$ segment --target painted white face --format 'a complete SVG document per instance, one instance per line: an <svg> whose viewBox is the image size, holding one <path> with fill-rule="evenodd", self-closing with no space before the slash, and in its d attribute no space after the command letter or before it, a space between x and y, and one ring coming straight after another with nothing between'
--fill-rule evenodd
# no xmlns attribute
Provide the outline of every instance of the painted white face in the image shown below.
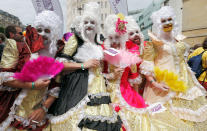
<svg viewBox="0 0 207 131"><path fill-rule="evenodd" d="M138 45L140 45L141 41L140 35L139 32L140 34L139 30L133 30L129 32L128 35L128 39L132 41L134 43Z"/></svg>
<svg viewBox="0 0 207 131"><path fill-rule="evenodd" d="M110 43L110 47L117 49L120 49L121 47L121 37L118 35L110 35L108 38Z"/></svg>
<svg viewBox="0 0 207 131"><path fill-rule="evenodd" d="M91 19L92 18L88 18L86 19L85 19L83 24L84 32L87 34L91 34L94 33L92 34L96 33L96 24L95 20Z"/></svg>
<svg viewBox="0 0 207 131"><path fill-rule="evenodd" d="M45 27L41 25L40 25L36 27L38 34L40 34L43 38L45 46L46 44L50 44L51 40L52 40L52 36L51 31L49 27Z"/></svg>
<svg viewBox="0 0 207 131"><path fill-rule="evenodd" d="M173 19L170 17L166 18L162 18L161 21L162 27L164 32L171 32L173 28Z"/></svg>

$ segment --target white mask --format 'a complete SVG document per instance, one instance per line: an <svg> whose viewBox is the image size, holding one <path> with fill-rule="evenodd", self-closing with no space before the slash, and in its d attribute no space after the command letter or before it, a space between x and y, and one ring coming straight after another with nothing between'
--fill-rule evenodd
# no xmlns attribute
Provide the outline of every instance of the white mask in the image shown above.
<svg viewBox="0 0 207 131"><path fill-rule="evenodd" d="M161 21L162 27L164 32L171 32L173 28L173 20L170 16L169 18L165 18L161 19Z"/></svg>
<svg viewBox="0 0 207 131"><path fill-rule="evenodd" d="M140 34L139 30L132 30L134 31L130 31L128 34L128 36L129 40L130 40L136 44L138 44L138 46L141 42Z"/></svg>
<svg viewBox="0 0 207 131"><path fill-rule="evenodd" d="M121 48L121 37L118 35L110 35L108 38L110 43L110 47L118 49Z"/></svg>
<svg viewBox="0 0 207 131"><path fill-rule="evenodd" d="M84 28L84 32L87 34L96 33L96 25L95 21L91 19L86 19L88 20L84 20L83 26Z"/></svg>
<svg viewBox="0 0 207 131"><path fill-rule="evenodd" d="M36 27L38 34L42 36L44 41L44 45L49 44L50 44L52 38L51 29L47 27L45 27L41 25L40 25Z"/></svg>

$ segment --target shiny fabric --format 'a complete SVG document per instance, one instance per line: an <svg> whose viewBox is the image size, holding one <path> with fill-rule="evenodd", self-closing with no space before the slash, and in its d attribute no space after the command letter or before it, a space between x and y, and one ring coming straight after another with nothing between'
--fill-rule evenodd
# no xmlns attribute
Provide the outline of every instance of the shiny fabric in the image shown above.
<svg viewBox="0 0 207 131"><path fill-rule="evenodd" d="M126 103L123 102L124 99L119 99L121 98L117 97L117 92L115 91L117 88L117 86L116 81L111 81L109 87L111 88L107 91L111 92L110 95L114 104L116 104L120 105L120 110L118 113L122 120L125 120L123 124L128 130L135 131L159 131L163 130L170 131L191 130L195 130L197 129L193 127L194 124L190 122L186 122L179 119L175 116L168 110L160 113L154 114L153 115L144 110L146 110L146 108L137 108L135 109L131 106L127 106ZM164 105L165 107L169 107L169 105Z"/></svg>
<svg viewBox="0 0 207 131"><path fill-rule="evenodd" d="M85 97L87 93L88 83L88 70L82 70L80 69L63 76L62 75L61 82L61 90L59 94L60 97L56 99L52 106L50 108L49 113L50 113L56 116L61 115L65 113L69 110L74 107Z"/></svg>
<svg viewBox="0 0 207 131"><path fill-rule="evenodd" d="M14 101L18 95L20 91L20 90L16 91L0 91L0 113L1 111L0 116L0 123L1 123L8 117L8 113L11 111L9 109L11 108L14 102Z"/></svg>
<svg viewBox="0 0 207 131"><path fill-rule="evenodd" d="M130 84L128 81L128 79L132 74L133 76L132 69L128 67L126 68L125 69L122 75L120 83L120 88L121 94L122 96L129 105L136 108L144 108L148 106L146 105L144 100L136 91ZM133 77L134 80L137 76L138 78L138 73L137 75L134 79Z"/></svg>
<svg viewBox="0 0 207 131"><path fill-rule="evenodd" d="M127 48L130 52L135 53L139 55L140 55L139 50L139 46L131 41L130 40L126 42L126 50Z"/></svg>
<svg viewBox="0 0 207 131"><path fill-rule="evenodd" d="M28 26L27 29L26 42L28 43L22 42L17 42L11 39L8 39L6 44L5 49L3 52L1 64L1 69L2 71L13 72L20 72L25 63L30 59L31 52L33 53L43 48L40 44L43 44L43 40L41 36L37 33L36 29L31 27L32 26ZM44 96L46 95L46 90L48 89L36 90L31 90L21 89L15 92L8 92L4 91L1 95L4 94L4 98L8 97L9 99L6 100L0 103L0 108L4 108L8 111L4 113L10 113L10 106L14 106L13 105L13 103L17 97L22 97L18 99L18 103L21 105L15 105L15 110L12 112L18 117L23 118L23 119L28 117L30 113L36 109L40 105L42 101ZM8 103L12 104L12 105L6 107L6 103ZM18 124L20 120L14 120L14 124L16 121ZM8 116L8 114L4 114L3 118L4 117ZM8 119L12 119L13 118L10 118L15 116L13 115ZM23 93L24 94L20 95L19 94ZM22 102L20 99L22 99L23 98ZM15 130L17 129L12 129Z"/></svg>
<svg viewBox="0 0 207 131"><path fill-rule="evenodd" d="M67 131L65 130L76 131L81 129L77 126L80 124L81 125L82 131L91 131L98 128L101 129L103 125L102 126L102 122L106 128L110 130L115 128L121 130L121 124L111 124L118 122L117 116L114 112L112 107L107 103L110 103L109 99L106 99L106 101L92 101L103 98L108 95L106 89L105 81L103 77L101 67L99 67L95 69L85 70L78 70L71 72L62 72L66 74L66 75L62 77L63 82L61 88L62 86L61 92L57 101L61 107L59 111L55 112L55 114L62 114L54 116L50 119L51 123L48 128L44 129L47 131ZM84 41L75 35L70 37L67 43L66 43L62 53L59 57L66 58L69 62L73 61L76 62L73 57L77 52L78 48L82 46ZM86 119L91 120L86 123L79 124L82 120L83 123ZM95 127L91 127L92 124ZM53 110L53 108L50 109ZM92 55L94 54L89 54Z"/></svg>
<svg viewBox="0 0 207 131"><path fill-rule="evenodd" d="M151 83L148 82L145 88L144 94L144 98L148 104L159 102L169 103L169 106L165 105L167 109L164 113L168 112L177 117L174 119L170 118L165 122L171 121L185 122L188 126L192 126L192 131L193 129L200 130L206 130L207 126L203 126L207 123L205 115L207 100L205 99L206 93L205 89L199 84L194 75L186 63L183 55L186 49L185 44L181 42L173 43L166 43L157 39L152 39L152 42L147 44L144 54L144 60L153 63L153 65L158 67L161 69L166 69L175 73L179 74L179 79L185 82L188 88L187 93L176 93L171 91L167 92L162 91L152 87ZM181 124L181 127L183 128L186 126ZM146 64L141 66L147 66ZM202 110L202 113L199 111Z"/></svg>
<svg viewBox="0 0 207 131"><path fill-rule="evenodd" d="M28 90L27 95L22 102L20 106L19 104L17 111L16 110L16 115L24 118L28 118L31 113L37 108L34 107L38 107L38 104L40 104L42 100L46 93L46 90L48 89L43 89L41 90Z"/></svg>
<svg viewBox="0 0 207 131"><path fill-rule="evenodd" d="M16 65L18 62L18 58L19 54L16 42L14 41L16 40L8 39L7 40L3 51L1 63L1 68L10 68L14 69Z"/></svg>
<svg viewBox="0 0 207 131"><path fill-rule="evenodd" d="M87 128L99 131L120 131L120 127L122 126L122 122L120 118L121 117L118 117L118 121L115 123L108 124L105 120L105 122L97 121L96 122L92 121L89 119L81 120L81 121L78 126L82 129L82 127L87 127ZM106 126L109 125L111 126ZM117 126L118 125L120 126Z"/></svg>
<svg viewBox="0 0 207 131"><path fill-rule="evenodd" d="M196 56L200 54L204 51L203 47L201 47L197 49L192 53L188 56L188 59L193 58L191 57ZM202 56L202 66L203 68L207 68L207 52L204 52ZM206 71L202 73L198 79L200 81L204 81L204 78L205 80L205 82L207 82L207 78L206 80L205 78L206 76L207 75L206 72Z"/></svg>
<svg viewBox="0 0 207 131"><path fill-rule="evenodd" d="M32 125L31 127L30 125L25 127L26 126L23 126L21 121L15 120L15 121L11 123L11 126L16 128L15 130L13 127L12 131L21 131L23 130L27 131L25 130L29 131L27 130L38 131L42 131L46 126L47 128L48 122L47 120L45 124L41 126L36 128L37 129L33 129Z"/></svg>
<svg viewBox="0 0 207 131"><path fill-rule="evenodd" d="M38 34L37 30L33 27L31 26L27 26L26 31L26 41L28 45L29 46L32 53L34 53L44 48L43 40L42 36Z"/></svg>
<svg viewBox="0 0 207 131"><path fill-rule="evenodd" d="M59 122L53 123L51 123L50 127L44 130L61 131L69 130L71 131L75 131L79 130L78 124L81 124L78 122L88 119L91 121L87 123L90 124L88 125L85 125L85 124L81 126L83 131L87 131L96 129L97 128L101 128L102 123L100 123L94 127L97 127L93 129L88 129L88 127L89 125L93 124L97 124L97 120L94 118L99 118L100 120L103 116L104 119L106 117L111 118L115 117L112 115L114 115L112 107L107 104L102 104L94 106L89 106L86 104L81 107L78 108L74 107L75 109L76 110L72 113L74 114L69 115L62 120L62 118ZM96 93L99 97L98 93L106 93L106 90L105 81L102 75L101 74L101 70L102 69L98 68L93 70L89 74L93 75L93 78L91 82L88 86L88 94L94 94L96 97ZM111 126L115 126L112 124L109 123L111 122L104 121L106 122L105 125L108 128L106 129L111 129L115 128L115 127L109 127ZM116 125L116 130L117 128L121 129L120 123ZM111 123L116 123L119 120L117 120ZM111 130L106 130L109 131Z"/></svg>

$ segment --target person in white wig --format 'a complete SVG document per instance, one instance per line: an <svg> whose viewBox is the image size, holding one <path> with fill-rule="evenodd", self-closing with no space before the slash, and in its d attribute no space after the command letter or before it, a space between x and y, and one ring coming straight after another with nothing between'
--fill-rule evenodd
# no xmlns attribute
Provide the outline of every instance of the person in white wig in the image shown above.
<svg viewBox="0 0 207 131"><path fill-rule="evenodd" d="M172 127L176 130L180 130L185 129L192 127L191 130L206 130L206 122L207 118L204 114L206 113L207 107L206 103L207 103L205 96L206 96L206 91L199 83L196 79L193 73L186 63L184 59L184 54L186 47L179 34L178 29L178 24L176 20L176 16L173 8L168 6L164 6L159 10L153 13L151 17L153 24L153 31L148 33L152 41L153 42L148 42L144 50L144 56L143 54L144 61L141 65L142 73L146 76L148 81L145 88L143 96L145 100L149 105L159 103L161 102L166 109L162 114L169 118L171 115L171 118L166 121L164 119L161 121L172 123ZM171 129L171 127L166 127L166 129Z"/></svg>
<svg viewBox="0 0 207 131"><path fill-rule="evenodd" d="M53 88L46 88L49 86L50 80L46 80L40 79L34 82L24 82L17 80L13 77L15 73L11 72L6 72L7 74L6 76L4 71L0 73L5 77L1 84L1 90L9 92L11 95L13 92L17 94L13 98L13 103L10 103L11 107L7 119L0 124L0 130L7 130L8 127L11 126L11 130L41 130L46 127L48 123L46 117L47 111L50 106L58 95L59 91L59 87ZM8 39L8 44L5 51L3 55L3 59L1 63L1 68L4 69L12 68L16 72L20 72L23 67L24 63L25 63L31 59L40 55L51 57L54 57L57 50L56 44L59 37L60 36L59 27L62 24L59 18L54 12L50 11L44 11L40 13L35 17L34 25L38 30L30 26L27 27L26 41L21 43L16 42ZM4 62L10 62L10 65L9 65ZM13 57L10 57L12 53Z"/></svg>
<svg viewBox="0 0 207 131"><path fill-rule="evenodd" d="M122 122L120 118L109 104L111 103L110 95L106 92L106 88L105 81L102 74L101 62L103 58L103 51L100 45L96 41L96 36L99 32L100 28L99 13L100 9L97 3L92 2L85 5L85 9L81 18L80 24L75 25L73 30L75 31L74 35L70 37L68 41L65 46L61 56L64 63L66 71L65 71L61 79L61 90L59 96L60 96L55 103L53 108L51 109L54 116L50 118L51 124L51 129L54 130L63 131L68 130L72 131L83 130L87 131L92 130L115 131L120 131L122 127ZM71 72L66 72L67 70Z"/></svg>
<svg viewBox="0 0 207 131"><path fill-rule="evenodd" d="M128 36L128 40L126 44L126 48L130 50L132 51L130 52L136 52L138 55L143 54L144 44L144 36L141 31L139 26L133 17L129 16L128 17L127 15L126 20L128 23L126 24Z"/></svg>

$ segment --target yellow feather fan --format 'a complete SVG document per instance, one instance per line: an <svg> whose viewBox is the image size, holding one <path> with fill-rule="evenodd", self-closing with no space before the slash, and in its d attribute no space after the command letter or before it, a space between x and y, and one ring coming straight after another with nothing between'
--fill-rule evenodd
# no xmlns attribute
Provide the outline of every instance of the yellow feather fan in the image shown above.
<svg viewBox="0 0 207 131"><path fill-rule="evenodd" d="M187 89L187 87L184 81L179 80L178 75L174 73L167 70L161 70L157 67L155 67L154 70L155 77L158 82L164 82L172 91L179 92L185 92Z"/></svg>

